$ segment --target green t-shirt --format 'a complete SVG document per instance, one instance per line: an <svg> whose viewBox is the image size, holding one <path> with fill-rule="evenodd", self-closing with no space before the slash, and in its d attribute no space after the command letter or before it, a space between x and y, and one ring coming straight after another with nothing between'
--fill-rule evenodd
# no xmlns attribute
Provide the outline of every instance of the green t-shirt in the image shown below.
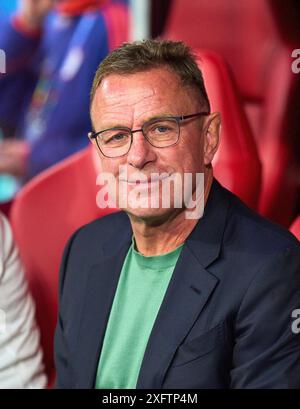
<svg viewBox="0 0 300 409"><path fill-rule="evenodd" d="M140 368L151 331L171 277L178 258L182 249L183 244L172 251L158 256L144 256L135 250L134 238L127 254L123 265L108 322L101 352L95 385L96 389L135 389Z"/></svg>

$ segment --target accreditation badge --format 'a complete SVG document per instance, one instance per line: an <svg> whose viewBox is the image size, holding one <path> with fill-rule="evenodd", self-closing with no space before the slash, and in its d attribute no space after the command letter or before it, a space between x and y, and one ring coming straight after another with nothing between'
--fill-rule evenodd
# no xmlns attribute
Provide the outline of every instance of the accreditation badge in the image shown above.
<svg viewBox="0 0 300 409"><path fill-rule="evenodd" d="M69 53L60 71L60 79L65 82L72 80L76 75L79 71L83 63L84 57L84 53L82 48L80 47L73 47L69 52Z"/></svg>

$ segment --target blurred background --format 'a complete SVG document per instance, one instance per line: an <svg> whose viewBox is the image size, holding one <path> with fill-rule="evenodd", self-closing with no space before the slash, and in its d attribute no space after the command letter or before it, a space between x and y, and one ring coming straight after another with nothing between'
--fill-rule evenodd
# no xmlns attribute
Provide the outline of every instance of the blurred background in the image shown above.
<svg viewBox="0 0 300 409"><path fill-rule="evenodd" d="M56 0L0 0L0 48L6 53L6 72L0 75L0 209L9 216L25 267L31 290L37 305L37 318L41 329L46 368L50 386L54 378L52 343L57 311L57 274L63 249L68 238L79 226L116 209L99 209L96 205L97 192L95 158L86 136L91 128L89 116L89 93L93 77L98 65L112 49L126 41L152 37L186 41L191 46L201 69L213 110L220 110L222 118L221 146L214 160L214 172L219 181L262 215L288 228L300 239L300 0Z"/></svg>
<svg viewBox="0 0 300 409"><path fill-rule="evenodd" d="M2 0L1 3L0 7L1 9L1 13L3 13L3 15L9 15L16 9L17 5L17 0Z"/></svg>

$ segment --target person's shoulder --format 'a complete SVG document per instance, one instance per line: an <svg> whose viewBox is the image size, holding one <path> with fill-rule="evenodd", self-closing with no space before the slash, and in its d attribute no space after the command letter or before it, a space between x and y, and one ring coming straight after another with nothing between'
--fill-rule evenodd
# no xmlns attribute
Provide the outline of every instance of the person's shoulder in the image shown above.
<svg viewBox="0 0 300 409"><path fill-rule="evenodd" d="M83 226L83 229L87 232L100 232L100 229L102 233L107 231L108 232L124 227L126 228L129 224L129 219L127 215L124 211L115 211L111 213L101 217Z"/></svg>
<svg viewBox="0 0 300 409"><path fill-rule="evenodd" d="M130 222L126 213L122 211L106 215L80 227L72 234L65 246L62 259L61 266L62 271L68 268L69 271L73 271L71 276L81 277L83 269L87 269L94 264L100 263L104 254L104 249L112 247L113 248L119 244L124 242L129 239L132 233Z"/></svg>
<svg viewBox="0 0 300 409"><path fill-rule="evenodd" d="M300 244L296 237L285 228L282 226L262 216L242 202L236 195L229 193L230 197L229 218L229 222L227 226L227 234L239 247L248 249L251 251L255 251L257 255L262 254L271 254L285 252L288 248L300 254Z"/></svg>
<svg viewBox="0 0 300 409"><path fill-rule="evenodd" d="M91 239L99 244L103 243L110 239L116 238L122 234L122 232L127 232L130 227L130 223L129 219L127 215L124 211L117 211L101 217L79 228L73 235L73 239L80 240L80 242L86 242L90 243Z"/></svg>
<svg viewBox="0 0 300 409"><path fill-rule="evenodd" d="M262 277L263 280L273 283L276 275L281 283L288 279L293 286L296 280L299 280L300 266L300 242L285 228L260 215L245 204L234 194L225 189L222 193L228 204L226 221L224 230L222 234L222 242L220 248L220 256L216 265L218 268L214 270L215 274L220 277L225 273L228 281L233 282L241 288L247 288L252 279Z"/></svg>

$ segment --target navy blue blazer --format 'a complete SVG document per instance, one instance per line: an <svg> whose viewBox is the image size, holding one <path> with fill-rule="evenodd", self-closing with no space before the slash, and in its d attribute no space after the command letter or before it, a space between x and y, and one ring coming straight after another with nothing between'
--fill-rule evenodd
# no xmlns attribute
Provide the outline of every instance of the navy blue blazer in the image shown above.
<svg viewBox="0 0 300 409"><path fill-rule="evenodd" d="M300 308L300 244L289 232L261 217L247 207L235 196L214 180L203 215L187 239L178 260L150 335L144 355L137 382L137 389L190 388L300 388L300 335L292 330L293 310ZM124 259L131 243L132 230L127 214L121 211L99 219L79 229L71 238L65 250L61 266L59 294L59 314L55 337L55 359L57 374L57 388L94 388L98 362L110 311Z"/></svg>

